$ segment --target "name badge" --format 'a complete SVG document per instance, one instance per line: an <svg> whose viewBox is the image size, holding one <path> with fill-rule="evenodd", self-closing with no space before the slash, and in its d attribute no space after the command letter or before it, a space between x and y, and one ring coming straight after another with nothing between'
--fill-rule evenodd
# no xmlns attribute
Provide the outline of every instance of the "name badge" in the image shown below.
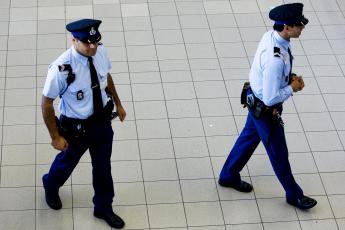
<svg viewBox="0 0 345 230"><path fill-rule="evenodd" d="M82 100L84 98L84 94L82 90L79 90L76 95L77 99L78 100Z"/></svg>

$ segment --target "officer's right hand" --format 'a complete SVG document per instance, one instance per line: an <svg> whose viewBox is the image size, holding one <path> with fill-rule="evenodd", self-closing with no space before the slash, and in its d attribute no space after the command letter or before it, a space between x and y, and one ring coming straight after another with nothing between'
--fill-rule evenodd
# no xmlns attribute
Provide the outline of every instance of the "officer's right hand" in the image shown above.
<svg viewBox="0 0 345 230"><path fill-rule="evenodd" d="M59 135L59 136L55 137L57 138L52 139L51 145L56 149L62 151L66 151L68 147L68 141L67 143L66 139Z"/></svg>

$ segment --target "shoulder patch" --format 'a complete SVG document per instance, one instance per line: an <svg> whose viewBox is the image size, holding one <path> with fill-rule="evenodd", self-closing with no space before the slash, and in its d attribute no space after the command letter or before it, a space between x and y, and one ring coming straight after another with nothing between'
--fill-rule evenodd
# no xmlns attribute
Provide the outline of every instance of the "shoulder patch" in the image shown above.
<svg viewBox="0 0 345 230"><path fill-rule="evenodd" d="M278 47L274 47L274 52L273 52L275 57L281 57L281 55L280 48Z"/></svg>

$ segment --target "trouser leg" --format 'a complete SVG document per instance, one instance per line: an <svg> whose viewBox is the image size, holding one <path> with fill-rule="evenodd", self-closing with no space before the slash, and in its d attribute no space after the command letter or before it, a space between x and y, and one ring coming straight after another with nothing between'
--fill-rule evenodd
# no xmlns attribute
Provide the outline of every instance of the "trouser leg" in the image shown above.
<svg viewBox="0 0 345 230"><path fill-rule="evenodd" d="M54 160L52 164L48 173L43 176L43 184L46 189L52 191L58 191L59 189L67 180L78 163L81 157L88 148L86 142L81 140L80 142L76 143L69 143L68 149L59 153Z"/></svg>
<svg viewBox="0 0 345 230"><path fill-rule="evenodd" d="M269 124L271 128L270 131L269 138L267 138L267 141L263 141L263 143L267 152L274 171L278 179L282 185L285 190L287 198L298 198L303 196L303 192L299 185L296 182L293 176L288 158L288 150L285 137L284 131L284 127L278 124ZM260 124L258 121L256 124L258 130L267 130L265 129L261 129L262 125L267 125L265 124Z"/></svg>
<svg viewBox="0 0 345 230"><path fill-rule="evenodd" d="M102 210L111 209L114 195L114 189L112 176L111 171L111 159L113 136L113 132L110 121L106 123L98 124L92 126L92 133L94 133L93 138L93 142L90 147L90 151L93 169L92 168L93 180L93 185L95 193L93 198L93 202L96 210Z"/></svg>
<svg viewBox="0 0 345 230"><path fill-rule="evenodd" d="M230 181L235 183L240 182L240 172L246 164L252 155L256 148L260 142L260 138L257 132L254 124L253 117L249 114L245 125L240 135L236 141L221 171L219 179L230 182Z"/></svg>

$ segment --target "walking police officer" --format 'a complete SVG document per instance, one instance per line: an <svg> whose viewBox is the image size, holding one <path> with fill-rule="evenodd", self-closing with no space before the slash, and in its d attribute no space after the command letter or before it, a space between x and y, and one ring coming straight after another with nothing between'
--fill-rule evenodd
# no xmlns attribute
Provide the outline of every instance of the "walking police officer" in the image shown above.
<svg viewBox="0 0 345 230"><path fill-rule="evenodd" d="M291 73L293 58L290 49L290 38L298 38L308 21L303 14L303 4L299 3L281 5L272 9L269 14L270 19L275 21L273 28L274 30L269 31L264 34L258 46L250 72L250 87L245 85L241 97L241 101L248 106L249 111L245 125L241 133L231 151L223 167L218 181L221 186L230 187L242 192L250 192L253 188L251 184L241 180L240 176L240 172L248 161L261 140L267 152L274 171L280 182L284 188L286 193L286 200L289 204L301 209L308 209L313 207L317 204L316 200L304 195L302 190L296 182L292 174L288 158L288 151L285 138L283 122L280 116L282 112L282 103L291 96L293 92L297 92L303 89L304 85L303 78Z"/></svg>
<svg viewBox="0 0 345 230"><path fill-rule="evenodd" d="M52 63L49 68L43 92L42 103L42 111L44 120L52 140L51 144L56 149L61 151L54 160L48 173L42 177L46 201L49 207L56 210L62 209L62 204L58 193L60 188L66 181L84 153L88 148L91 156L94 193L93 201L94 205L94 216L105 220L112 228L123 228L125 224L123 220L113 212L112 205L114 194L113 182L111 172L111 159L113 135L111 120L114 116L113 108L115 103L117 114L120 120L124 121L126 114L114 86L110 73L111 63L101 42L101 35L98 29L102 21L91 19L83 19L67 24L66 29L71 32L73 45ZM61 114L59 120L55 115L53 101L60 95L59 109Z"/></svg>

